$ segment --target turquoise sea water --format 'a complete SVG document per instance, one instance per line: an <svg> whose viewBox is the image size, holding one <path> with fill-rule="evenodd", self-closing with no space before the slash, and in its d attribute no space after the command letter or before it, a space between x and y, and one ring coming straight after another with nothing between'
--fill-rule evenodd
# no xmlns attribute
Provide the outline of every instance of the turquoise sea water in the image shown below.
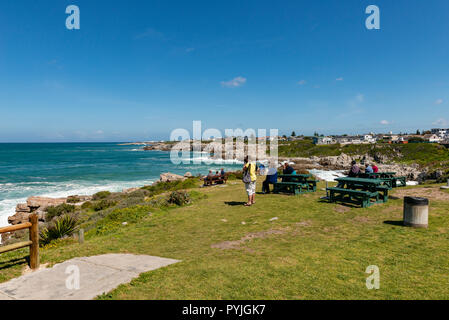
<svg viewBox="0 0 449 320"><path fill-rule="evenodd" d="M75 194L90 195L102 190L117 191L128 188L147 185L159 179L159 175L164 172L170 172L183 175L188 171L195 175L199 173L206 175L209 169L216 170L222 167L228 170L240 168L241 164L216 165L172 164L169 152L155 151L143 151L141 146L120 146L116 143L63 143L59 144L0 144L0 226L7 226L7 217L14 214L16 204L25 201L28 196L62 197Z"/></svg>

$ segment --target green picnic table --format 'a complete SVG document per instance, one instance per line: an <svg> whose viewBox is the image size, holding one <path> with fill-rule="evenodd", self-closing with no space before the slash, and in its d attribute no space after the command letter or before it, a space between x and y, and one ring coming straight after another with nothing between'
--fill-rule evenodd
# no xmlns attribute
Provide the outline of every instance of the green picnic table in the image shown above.
<svg viewBox="0 0 449 320"><path fill-rule="evenodd" d="M388 190L391 190L390 180L386 179L360 178L345 177L335 179L338 183L336 187L326 189L329 193L329 202L339 202L357 204L362 206L363 208L368 207L375 203L384 203L388 201Z"/></svg>
<svg viewBox="0 0 449 320"><path fill-rule="evenodd" d="M281 182L275 182L274 187L273 193L279 193L281 192L292 193L296 195L301 194L308 192L316 192L316 187L317 181L312 179L312 174L297 174L295 175L278 175L278 178L282 179Z"/></svg>
<svg viewBox="0 0 449 320"><path fill-rule="evenodd" d="M404 176L396 176L396 172L379 172L375 173L363 173L359 175L362 178L389 179L391 182L391 187L393 188L402 187L406 186L406 177Z"/></svg>

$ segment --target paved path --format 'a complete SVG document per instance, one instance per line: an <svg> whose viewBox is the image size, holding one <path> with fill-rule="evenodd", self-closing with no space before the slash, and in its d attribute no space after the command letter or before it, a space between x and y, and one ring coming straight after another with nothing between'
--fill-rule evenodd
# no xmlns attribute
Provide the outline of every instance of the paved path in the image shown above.
<svg viewBox="0 0 449 320"><path fill-rule="evenodd" d="M87 300L92 299L101 294L106 293L116 288L118 285L130 282L133 278L137 278L139 274L167 266L180 261L152 256L125 254L107 254L98 256L75 258L53 266L52 268L39 270L14 279L0 285L0 300ZM77 286L76 276L79 269L79 290Z"/></svg>

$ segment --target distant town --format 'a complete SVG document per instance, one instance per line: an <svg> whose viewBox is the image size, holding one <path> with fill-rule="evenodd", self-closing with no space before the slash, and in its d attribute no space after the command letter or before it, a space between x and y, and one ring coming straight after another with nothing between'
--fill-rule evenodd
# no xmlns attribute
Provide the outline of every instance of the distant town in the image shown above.
<svg viewBox="0 0 449 320"><path fill-rule="evenodd" d="M394 134L392 132L386 133L371 133L351 136L349 135L330 135L326 136L315 133L313 140L314 144L319 145L324 145L339 144L343 145L352 144L370 144L380 142L395 144L420 143L437 143L445 145L449 145L449 129L433 128L433 129L421 132L418 130L413 134L406 133ZM304 138L304 136L296 136L294 131L290 137L284 136L279 138L279 140L289 141L300 140Z"/></svg>

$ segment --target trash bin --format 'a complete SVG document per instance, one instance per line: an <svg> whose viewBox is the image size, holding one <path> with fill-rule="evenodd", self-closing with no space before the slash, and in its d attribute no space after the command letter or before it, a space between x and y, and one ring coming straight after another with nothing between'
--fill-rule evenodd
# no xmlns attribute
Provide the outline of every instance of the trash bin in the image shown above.
<svg viewBox="0 0 449 320"><path fill-rule="evenodd" d="M427 198L415 197L404 197L404 202L403 221L405 226L413 227L418 228L428 228L428 213L429 201Z"/></svg>

